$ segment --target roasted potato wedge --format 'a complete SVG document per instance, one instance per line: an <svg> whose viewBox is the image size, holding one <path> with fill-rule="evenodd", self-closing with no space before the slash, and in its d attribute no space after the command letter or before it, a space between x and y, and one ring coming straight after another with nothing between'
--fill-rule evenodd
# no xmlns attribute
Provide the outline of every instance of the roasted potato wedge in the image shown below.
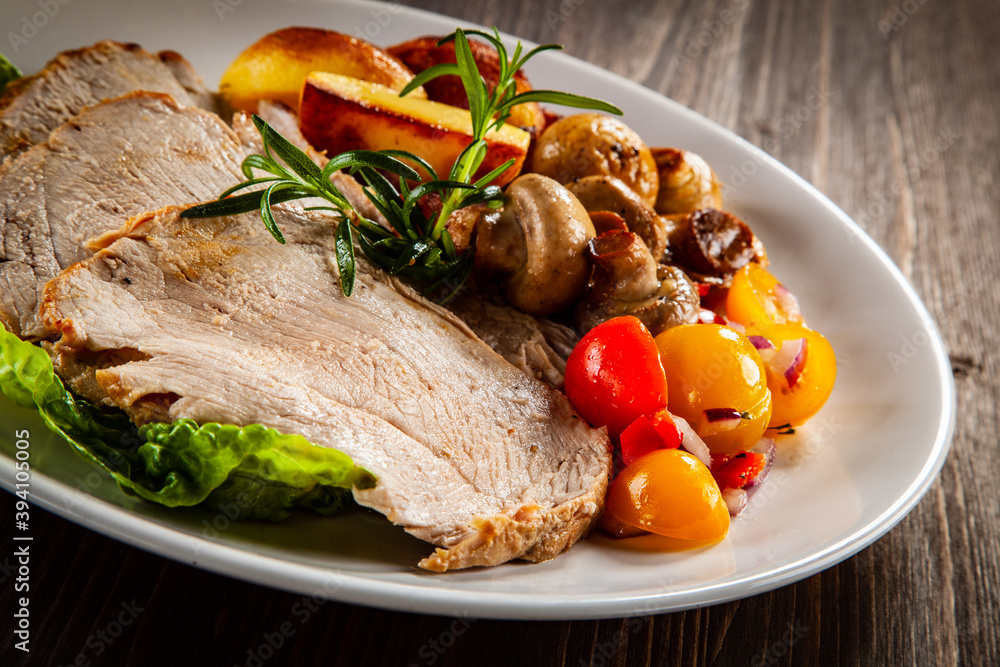
<svg viewBox="0 0 1000 667"><path fill-rule="evenodd" d="M317 149L335 155L345 151L362 149L373 150L401 149L422 157L435 169L439 178L447 178L451 168L460 153L472 141L472 121L468 111L437 102L409 97L401 97L391 88L349 77L316 71L307 77L300 103L300 122L303 135ZM515 163L492 182L499 186L505 185L520 173L530 142L530 134L508 124L486 136L488 147L487 156L476 177L483 176L513 157Z"/></svg>
<svg viewBox="0 0 1000 667"><path fill-rule="evenodd" d="M444 63L456 63L455 47L453 42L437 46L440 37L422 37L388 48L388 52L398 58L415 73L419 73L432 66ZM427 83L425 87L429 99L461 108L469 109L468 99L460 76L441 76ZM480 41L470 40L470 46L479 71L491 92L499 79L499 57L495 48ZM513 107L507 122L536 136L544 129L546 118L538 103L525 103ZM532 90L531 84L521 69L514 76L517 94Z"/></svg>
<svg viewBox="0 0 1000 667"><path fill-rule="evenodd" d="M268 34L243 51L225 72L220 82L220 94L235 110L256 111L258 102L263 99L277 100L297 110L301 91L307 75L314 71L331 72L374 82L399 91L413 78L413 73L398 59L366 41L334 31L310 28L290 27ZM422 88L410 94L416 97L427 97Z"/></svg>

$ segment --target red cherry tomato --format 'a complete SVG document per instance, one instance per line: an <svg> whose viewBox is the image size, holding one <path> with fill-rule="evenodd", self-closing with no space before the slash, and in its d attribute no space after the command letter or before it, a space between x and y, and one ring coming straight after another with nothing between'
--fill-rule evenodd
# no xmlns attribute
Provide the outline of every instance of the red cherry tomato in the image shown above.
<svg viewBox="0 0 1000 667"><path fill-rule="evenodd" d="M654 413L667 405L667 385L657 346L648 330L636 317L624 316L611 319L591 329L578 343L568 359L565 374L565 392L580 415L595 427L606 426L613 437L619 436L625 428L641 416Z"/></svg>
<svg viewBox="0 0 1000 667"><path fill-rule="evenodd" d="M635 460L652 451L659 449L669 449L678 448L682 441L682 436L669 412L664 409L651 416L641 416L622 432L620 440L623 464L629 465Z"/></svg>
<svg viewBox="0 0 1000 667"><path fill-rule="evenodd" d="M731 458L724 456L713 462L711 471L719 486L723 490L727 488L740 489L760 474L766 464L766 458L762 453L748 452L741 452Z"/></svg>

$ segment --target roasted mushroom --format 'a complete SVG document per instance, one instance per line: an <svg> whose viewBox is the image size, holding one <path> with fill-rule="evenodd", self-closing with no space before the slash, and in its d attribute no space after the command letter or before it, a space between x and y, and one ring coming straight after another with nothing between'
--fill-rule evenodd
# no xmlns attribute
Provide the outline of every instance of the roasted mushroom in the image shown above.
<svg viewBox="0 0 1000 667"><path fill-rule="evenodd" d="M548 176L565 185L584 176L599 175L611 175L621 180L651 206L655 205L658 189L658 178L656 164L647 146L636 133L618 119L592 113L568 116L549 125L538 139L531 156L531 171Z"/></svg>
<svg viewBox="0 0 1000 667"><path fill-rule="evenodd" d="M578 305L574 313L575 323L580 332L584 333L603 321L622 315L631 315L640 319L654 336L672 326L696 322L700 307L699 295L696 287L680 269L656 263L640 236L628 231L612 231L601 235L588 244L588 252L594 264L594 269L584 298Z"/></svg>
<svg viewBox="0 0 1000 667"><path fill-rule="evenodd" d="M654 257L662 256L666 246L666 232L664 221L659 220L653 208L643 200L620 179L606 175L586 176L567 184L567 189L575 195L589 212L609 211L618 214L624 221L629 231L634 232L642 239Z"/></svg>
<svg viewBox="0 0 1000 667"><path fill-rule="evenodd" d="M667 235L667 246L662 261L679 266L698 280L723 285L728 285L736 271L753 261L767 265L767 260L763 246L745 223L730 213L714 209L702 209L688 214L667 216L660 218L668 222Z"/></svg>
<svg viewBox="0 0 1000 667"><path fill-rule="evenodd" d="M655 204L655 212L665 215L687 213L706 208L722 209L721 185L711 168L703 158L692 152L669 148L653 148L651 152L658 169L659 189Z"/></svg>
<svg viewBox="0 0 1000 667"><path fill-rule="evenodd" d="M585 251L587 244L595 235L594 227L583 205L564 187L552 179L536 174L525 174L514 180L506 189L504 206L500 212L492 211L480 216L477 226L475 268L479 277L499 277L503 282L503 290L508 302L520 310L535 316L545 316L565 310L579 298L586 286L590 267Z"/></svg>

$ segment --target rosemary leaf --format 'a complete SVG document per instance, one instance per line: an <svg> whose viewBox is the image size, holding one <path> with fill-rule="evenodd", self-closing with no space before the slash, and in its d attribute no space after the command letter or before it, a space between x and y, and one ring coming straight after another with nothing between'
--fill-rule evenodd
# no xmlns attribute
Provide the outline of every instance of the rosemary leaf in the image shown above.
<svg viewBox="0 0 1000 667"><path fill-rule="evenodd" d="M457 29L455 33L455 54L463 85L468 98L470 113L473 125L473 134L475 138L481 138L484 133L483 129L487 120L492 114L486 104L487 91L485 83L480 74L467 39L461 29Z"/></svg>
<svg viewBox="0 0 1000 667"><path fill-rule="evenodd" d="M479 179L472 185L476 188L483 188L503 173L515 163L515 159L512 158L507 161Z"/></svg>
<svg viewBox="0 0 1000 667"><path fill-rule="evenodd" d="M617 106L602 100L563 92L547 90L533 90L513 96L508 103L512 105L528 102L541 102L561 105L569 107L591 109L621 115L622 111Z"/></svg>
<svg viewBox="0 0 1000 667"><path fill-rule="evenodd" d="M399 96L404 97L428 81L443 75L454 75L461 76L461 72L457 64L447 63L442 63L432 66L419 73L400 91Z"/></svg>
<svg viewBox="0 0 1000 667"><path fill-rule="evenodd" d="M432 165L424 159L414 154L403 150L388 149L380 152L385 155L408 161L412 161L425 170L430 176L432 180L438 180L438 176ZM410 178L410 180L418 180L415 178ZM396 175L404 176L401 173Z"/></svg>
<svg viewBox="0 0 1000 667"><path fill-rule="evenodd" d="M481 203L498 202L503 200L503 191L497 186L489 186L473 192L461 199L459 208L464 208L472 205Z"/></svg>
<svg viewBox="0 0 1000 667"><path fill-rule="evenodd" d="M269 177L265 178L260 178L252 179L236 185L228 189L219 195L219 199L224 199L237 192L243 189L264 183L280 180L276 177Z"/></svg>
<svg viewBox="0 0 1000 667"><path fill-rule="evenodd" d="M424 240L416 240L402 253L398 256L391 269L390 274L394 275L398 274L409 266L413 266L420 257L428 253L433 247L430 243Z"/></svg>
<svg viewBox="0 0 1000 667"><path fill-rule="evenodd" d="M298 175L305 180L318 184L322 178L321 170L304 152L282 136L261 118L255 114L252 118L255 125L261 134L266 146L270 146L279 157Z"/></svg>
<svg viewBox="0 0 1000 667"><path fill-rule="evenodd" d="M190 207L181 213L181 217L190 218L197 218L220 217L243 213L259 209L265 190L258 190L252 192L234 196ZM275 192L271 198L271 205L305 197L311 195L291 189Z"/></svg>
<svg viewBox="0 0 1000 667"><path fill-rule="evenodd" d="M386 171L402 178L412 180L420 180L420 175L414 169L394 157L386 151L355 150L345 154L350 156L351 168L364 167ZM392 151L414 158L417 157L403 151Z"/></svg>
<svg viewBox="0 0 1000 667"><path fill-rule="evenodd" d="M271 185L264 191L260 201L260 210L262 219L266 228L278 242L284 244L286 242L282 233L274 220L271 208L271 199L274 192L280 188L283 182L279 182Z"/></svg>
<svg viewBox="0 0 1000 667"><path fill-rule="evenodd" d="M518 60L518 53L517 51L512 59L512 69L516 70L521 68L525 62L539 53L550 50L562 50L563 46L556 44L548 44L538 46L526 53L522 59ZM522 46L518 43L518 50Z"/></svg>
<svg viewBox="0 0 1000 667"><path fill-rule="evenodd" d="M351 221L345 217L338 224L335 235L335 248L342 292L345 297L350 297L353 291L354 282L356 273L356 266L351 229Z"/></svg>
<svg viewBox="0 0 1000 667"><path fill-rule="evenodd" d="M272 160L262 155L254 154L246 157L241 164L241 169L244 175L248 179L253 179L253 169L257 169L271 174L279 178L285 178L288 174L287 170L282 167Z"/></svg>

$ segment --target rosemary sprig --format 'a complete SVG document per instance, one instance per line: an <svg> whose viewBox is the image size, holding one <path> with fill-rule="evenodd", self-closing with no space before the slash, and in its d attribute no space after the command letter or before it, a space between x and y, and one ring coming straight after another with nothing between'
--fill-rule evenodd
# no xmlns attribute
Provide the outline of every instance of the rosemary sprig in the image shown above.
<svg viewBox="0 0 1000 667"><path fill-rule="evenodd" d="M421 72L401 90L401 97L438 76L459 75L468 98L474 138L459 156L453 166L449 178L456 182L470 183L485 159L488 145L484 137L491 131L499 130L510 116L512 107L525 102L551 103L577 108L597 110L619 115L623 112L615 106L602 100L551 90L533 90L517 94L515 75L529 59L544 51L562 49L562 45L552 44L538 46L522 55L523 45L518 42L512 55L509 55L497 29L492 34L477 30L464 31L460 28L438 42L439 46L451 41L455 42L456 63L443 63L432 66ZM491 93L478 70L466 34L477 35L487 40L498 52L500 69L497 83ZM463 190L455 189L448 193L430 236L435 240L442 232L448 219L454 211L467 205L464 200L471 195ZM476 181L473 186L480 187L490 182L509 168L515 161L511 160Z"/></svg>
<svg viewBox="0 0 1000 667"><path fill-rule="evenodd" d="M445 226L454 211L480 202L499 207L504 195L499 187L489 184L515 162L511 159L473 182L488 152L487 133L502 128L514 105L526 102L544 102L621 114L620 109L604 101L555 91L537 90L517 94L514 75L529 59L542 51L563 48L558 45L541 45L522 55L522 46L519 42L510 58L498 32L467 31L491 42L500 55L500 71L497 86L490 92L475 63L465 31L458 29L439 43L455 40L457 64L438 64L420 73L402 92L402 96L435 77L452 73L460 76L469 99L473 130L473 139L458 157L445 180L421 157L402 151L349 151L333 157L322 169L257 115L252 118L263 139L264 155L249 155L241 165L246 180L223 192L217 200L187 209L181 215L190 218L223 216L258 210L266 229L281 243L286 242L272 212L273 204L317 196L331 205L310 207L334 211L341 217L333 242L344 296L351 295L356 271L354 241L371 261L390 273L430 284L425 294L450 283L449 297L462 286L471 271L473 255L470 248L459 254ZM390 230L362 216L332 182L333 174L344 169L363 180L365 195L388 222ZM422 198L438 192L443 205L432 221L418 205ZM413 164L429 173L431 180L421 183ZM397 177L391 181L385 174Z"/></svg>
<svg viewBox="0 0 1000 667"><path fill-rule="evenodd" d="M472 189L470 185L438 180L433 168L420 157L401 151L349 151L336 156L321 169L303 152L283 137L256 114L252 120L263 138L264 154L249 155L242 163L242 171L247 180L223 192L218 200L189 208L182 213L182 217L195 218L223 216L259 210L265 226L278 242L286 243L271 208L281 202L312 197L325 199L330 205L308 207L334 211L342 218L333 241L344 296L351 296L356 271L354 249L355 238L367 257L391 274L437 283L452 280L461 285L471 268L471 256L459 258L449 237L441 248L430 242L427 233L431 225L417 204L419 199L429 193L457 188ZM362 216L330 179L341 168L357 174L366 182L365 194L391 225L390 230ZM503 196L498 187L480 189L468 203L498 200ZM403 161L409 160L427 170L435 179L410 190L408 181L419 181L419 173ZM385 171L399 178L399 189L384 175ZM254 171L263 172L266 176L255 176Z"/></svg>

